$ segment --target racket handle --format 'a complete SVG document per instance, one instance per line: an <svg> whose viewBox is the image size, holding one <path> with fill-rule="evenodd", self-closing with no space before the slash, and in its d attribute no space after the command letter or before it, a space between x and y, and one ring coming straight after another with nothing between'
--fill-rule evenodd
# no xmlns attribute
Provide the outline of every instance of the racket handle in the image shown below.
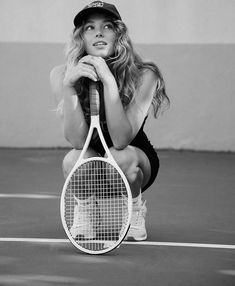
<svg viewBox="0 0 235 286"><path fill-rule="evenodd" d="M97 82L91 81L90 82L89 86L89 90L90 108L90 112L91 116L94 116L99 115L100 103L100 101L98 89L99 86Z"/></svg>

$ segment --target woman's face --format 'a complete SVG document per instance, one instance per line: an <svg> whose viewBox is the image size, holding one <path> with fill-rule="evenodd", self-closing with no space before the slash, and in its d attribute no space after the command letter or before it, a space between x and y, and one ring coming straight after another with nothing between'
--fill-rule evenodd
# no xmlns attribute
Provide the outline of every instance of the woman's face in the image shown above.
<svg viewBox="0 0 235 286"><path fill-rule="evenodd" d="M116 35L114 31L114 27L112 23L109 18L102 14L94 14L90 16L89 16L86 21L84 27L83 37L85 46L85 50L88 55L97 56L104 58L106 58L110 56L114 53L114 45L116 37Z"/></svg>

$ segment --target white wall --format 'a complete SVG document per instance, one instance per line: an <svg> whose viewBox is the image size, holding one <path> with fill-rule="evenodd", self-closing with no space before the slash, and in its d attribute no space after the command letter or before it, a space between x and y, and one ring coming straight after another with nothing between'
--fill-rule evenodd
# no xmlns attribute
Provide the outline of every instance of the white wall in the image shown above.
<svg viewBox="0 0 235 286"><path fill-rule="evenodd" d="M235 151L234 113L235 101L235 88L233 84L235 76L235 29L234 20L235 0L157 0L133 1L117 0L111 2L115 3L128 27L136 48L144 58L153 59L160 67L165 78L168 94L171 99L171 109L157 120L150 118L147 124L147 130L155 147L164 148ZM67 40L73 27L72 20L77 11L91 1L42 0L38 1L26 0L0 0L0 147L48 147L69 146L63 138L59 123L52 111L54 104L50 90L48 77L50 69L55 65L64 61L63 52L63 45Z"/></svg>
<svg viewBox="0 0 235 286"><path fill-rule="evenodd" d="M110 1L116 5L123 19L129 28L131 36L135 43L141 43L145 44L156 43L235 43L235 27L234 22L235 0L144 0L133 0L131 1L119 0ZM60 42L66 42L69 34L73 27L72 20L78 11L92 1L84 0L42 0L38 1L28 0L0 0L0 41L11 42L47 42L51 43Z"/></svg>

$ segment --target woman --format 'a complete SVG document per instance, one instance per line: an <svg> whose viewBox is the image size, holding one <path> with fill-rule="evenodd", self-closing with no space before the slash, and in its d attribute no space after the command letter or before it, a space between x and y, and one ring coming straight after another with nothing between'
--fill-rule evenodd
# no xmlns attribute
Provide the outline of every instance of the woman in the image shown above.
<svg viewBox="0 0 235 286"><path fill-rule="evenodd" d="M122 21L121 17L114 5L98 1L95 1L88 5L75 16L74 23L75 27L69 44L67 48L67 60L66 65L55 67L50 74L52 89L56 96L58 108L61 112L63 120L64 137L69 141L73 148L65 157L63 163L64 177L68 175L78 158L82 149L88 132L90 115L88 89L89 81L100 81L104 100L101 109L101 125L107 143L113 156L125 174L129 182L133 197L133 212L131 226L126 239L144 240L148 237L145 226L146 204L142 202L141 193L147 189L154 181L157 175L159 167L158 156L143 130L151 106L152 104L155 118L163 101L169 102L165 89L164 82L160 72L155 64L144 62L134 51L125 25ZM78 222L79 212L84 212L84 206L94 203L93 199L87 199L86 202L78 199L78 206L75 210L74 220L71 232L75 238L80 227ZM94 138L86 154L87 157L98 156L105 156L99 140ZM84 233L84 237L93 237L93 233ZM87 208L87 213L92 208Z"/></svg>

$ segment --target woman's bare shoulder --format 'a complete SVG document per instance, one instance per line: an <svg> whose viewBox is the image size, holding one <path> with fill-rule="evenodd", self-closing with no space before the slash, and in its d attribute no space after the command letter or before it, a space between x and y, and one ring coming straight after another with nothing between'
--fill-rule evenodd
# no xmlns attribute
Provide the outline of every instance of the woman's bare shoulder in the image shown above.
<svg viewBox="0 0 235 286"><path fill-rule="evenodd" d="M157 80L157 76L156 74L152 69L148 68L144 68L143 71L142 76L144 81L153 81Z"/></svg>

